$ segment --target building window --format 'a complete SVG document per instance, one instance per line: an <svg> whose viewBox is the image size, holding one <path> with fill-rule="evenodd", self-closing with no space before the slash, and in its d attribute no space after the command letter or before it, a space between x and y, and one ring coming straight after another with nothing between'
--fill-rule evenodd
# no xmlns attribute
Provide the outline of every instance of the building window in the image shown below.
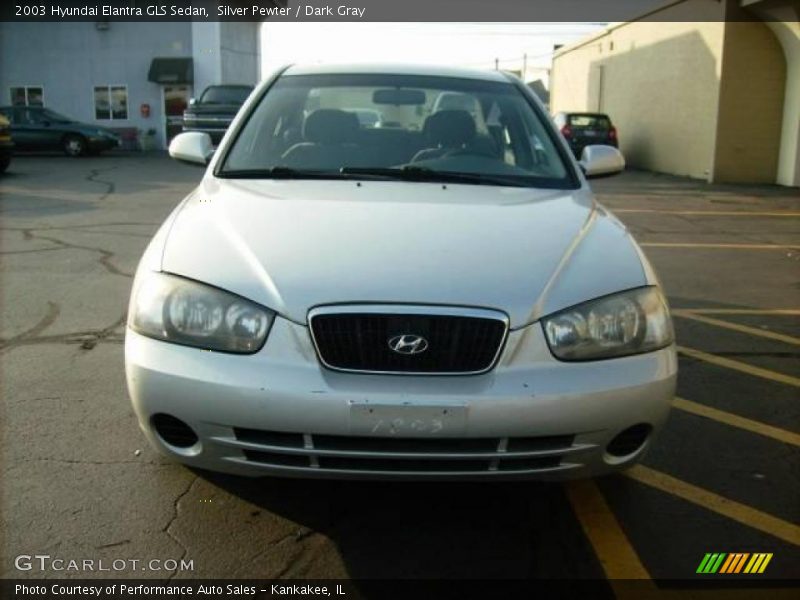
<svg viewBox="0 0 800 600"><path fill-rule="evenodd" d="M40 86L16 86L10 88L11 104L17 106L43 106L43 88Z"/></svg>
<svg viewBox="0 0 800 600"><path fill-rule="evenodd" d="M128 98L127 87L123 85L109 85L105 86L94 86L94 95L95 117L98 120L124 120L128 118Z"/></svg>

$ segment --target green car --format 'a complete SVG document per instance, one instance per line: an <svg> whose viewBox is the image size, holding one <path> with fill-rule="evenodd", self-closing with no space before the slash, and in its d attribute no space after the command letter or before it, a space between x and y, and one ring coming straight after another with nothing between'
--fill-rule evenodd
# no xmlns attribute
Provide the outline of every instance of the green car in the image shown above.
<svg viewBox="0 0 800 600"><path fill-rule="evenodd" d="M9 166L13 152L14 146L10 133L10 125L8 120L2 115L0 115L0 173L4 172Z"/></svg>
<svg viewBox="0 0 800 600"><path fill-rule="evenodd" d="M78 156L97 153L117 147L120 142L119 136L109 129L76 121L44 107L24 106L0 106L0 114L11 122L11 135L17 150L63 150L68 156Z"/></svg>

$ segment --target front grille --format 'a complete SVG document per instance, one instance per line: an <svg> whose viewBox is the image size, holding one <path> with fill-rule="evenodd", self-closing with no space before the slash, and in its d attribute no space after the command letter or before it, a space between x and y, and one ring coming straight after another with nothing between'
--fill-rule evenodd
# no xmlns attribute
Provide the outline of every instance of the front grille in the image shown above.
<svg viewBox="0 0 800 600"><path fill-rule="evenodd" d="M235 442L243 442L242 454L247 462L272 467L291 467L333 472L385 472L434 474L438 473L485 474L499 471L505 474L524 473L562 468L570 468L575 465L561 463L564 455L583 448L574 444L574 435L497 438L393 438L290 433L234 428Z"/></svg>
<svg viewBox="0 0 800 600"><path fill-rule="evenodd" d="M480 316L464 314L429 314L388 312L316 312L310 316L311 329L320 359L327 367L338 370L389 373L439 374L464 374L485 372L493 367L506 334L507 322L499 313L480 311ZM392 351L390 341L400 336L423 338L427 348L419 353L405 354Z"/></svg>

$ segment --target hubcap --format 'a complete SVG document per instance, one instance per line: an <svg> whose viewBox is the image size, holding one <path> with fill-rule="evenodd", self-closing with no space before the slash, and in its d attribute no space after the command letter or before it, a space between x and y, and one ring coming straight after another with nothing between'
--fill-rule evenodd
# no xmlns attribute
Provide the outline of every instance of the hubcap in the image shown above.
<svg viewBox="0 0 800 600"><path fill-rule="evenodd" d="M82 150L82 144L80 140L74 139L70 139L67 144L67 150L69 154L74 155L80 154Z"/></svg>

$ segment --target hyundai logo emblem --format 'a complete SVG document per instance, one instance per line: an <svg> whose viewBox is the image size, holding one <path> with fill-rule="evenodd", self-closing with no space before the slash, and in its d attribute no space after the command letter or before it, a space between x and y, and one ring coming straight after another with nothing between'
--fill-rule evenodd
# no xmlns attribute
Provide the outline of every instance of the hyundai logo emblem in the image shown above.
<svg viewBox="0 0 800 600"><path fill-rule="evenodd" d="M396 353L406 355L413 355L425 352L428 348L428 341L421 336L412 334L405 334L392 337L388 341L388 345L391 350Z"/></svg>

